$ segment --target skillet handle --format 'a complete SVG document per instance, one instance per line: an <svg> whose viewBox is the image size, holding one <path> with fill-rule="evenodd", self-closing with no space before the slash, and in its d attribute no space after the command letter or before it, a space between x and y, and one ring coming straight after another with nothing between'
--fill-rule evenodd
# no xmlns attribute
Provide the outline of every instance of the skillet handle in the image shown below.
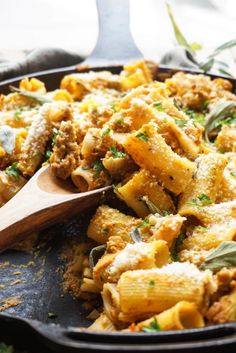
<svg viewBox="0 0 236 353"><path fill-rule="evenodd" d="M131 60L142 58L142 54L137 47L134 41L130 29L129 22L129 0L96 0L99 24L99 32L97 42L95 47L90 55L83 63L92 66L108 66L126 63Z"/></svg>

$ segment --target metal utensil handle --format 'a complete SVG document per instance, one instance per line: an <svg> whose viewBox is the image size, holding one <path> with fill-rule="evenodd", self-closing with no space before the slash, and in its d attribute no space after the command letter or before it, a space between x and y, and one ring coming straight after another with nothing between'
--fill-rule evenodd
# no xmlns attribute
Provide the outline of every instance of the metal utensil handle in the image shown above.
<svg viewBox="0 0 236 353"><path fill-rule="evenodd" d="M128 61L143 57L140 51L137 47L133 39L130 29L129 0L96 0L99 24L99 32L96 45L89 57L85 61L85 63L94 66L106 66L118 64L124 64Z"/></svg>

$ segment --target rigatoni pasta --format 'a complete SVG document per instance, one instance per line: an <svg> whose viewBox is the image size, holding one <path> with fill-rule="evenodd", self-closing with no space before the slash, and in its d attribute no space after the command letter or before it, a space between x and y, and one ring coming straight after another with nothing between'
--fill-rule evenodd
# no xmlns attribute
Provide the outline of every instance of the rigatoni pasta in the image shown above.
<svg viewBox="0 0 236 353"><path fill-rule="evenodd" d="M88 328L93 331L105 331L154 332L165 330L179 330L202 327L206 325L235 321L236 239L236 152L235 125L236 109L232 103L236 101L230 81L222 79L211 79L205 75L193 75L179 72L163 82L155 81L156 64L142 60L126 64L120 74L113 74L107 71L67 74L62 80L59 88L48 92L44 83L35 78L25 78L20 82L19 89L7 95L0 95L0 207L17 193L42 164L48 164L55 177L66 180L80 193L113 184L113 194L108 198L103 197L87 228L87 236L91 241L86 240L71 252L71 271L66 271L63 277L68 279L67 289L72 290L76 297L86 301L85 305L93 310L87 317L96 321ZM231 107L228 111L221 111L222 104ZM104 305L98 306L100 296Z"/></svg>

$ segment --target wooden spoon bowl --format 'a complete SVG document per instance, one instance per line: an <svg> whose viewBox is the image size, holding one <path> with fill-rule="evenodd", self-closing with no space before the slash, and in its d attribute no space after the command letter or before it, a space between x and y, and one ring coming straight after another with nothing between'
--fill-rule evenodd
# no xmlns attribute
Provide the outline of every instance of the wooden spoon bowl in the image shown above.
<svg viewBox="0 0 236 353"><path fill-rule="evenodd" d="M63 218L79 213L98 203L103 193L112 187L110 186L86 192L79 193L74 186L70 182L60 180L53 175L49 166L43 166L38 171L18 193L0 209L0 251L4 250L24 239L27 235L63 220Z"/></svg>

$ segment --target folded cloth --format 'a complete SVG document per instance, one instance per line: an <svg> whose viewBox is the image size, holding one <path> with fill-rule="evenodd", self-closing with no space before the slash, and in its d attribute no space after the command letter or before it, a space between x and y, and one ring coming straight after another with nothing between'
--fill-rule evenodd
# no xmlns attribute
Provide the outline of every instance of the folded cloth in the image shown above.
<svg viewBox="0 0 236 353"><path fill-rule="evenodd" d="M59 48L41 48L30 51L23 60L14 63L10 62L3 62L0 57L0 81L6 80L18 76L45 70L70 66L75 65L81 62L84 58L76 53L63 50Z"/></svg>

